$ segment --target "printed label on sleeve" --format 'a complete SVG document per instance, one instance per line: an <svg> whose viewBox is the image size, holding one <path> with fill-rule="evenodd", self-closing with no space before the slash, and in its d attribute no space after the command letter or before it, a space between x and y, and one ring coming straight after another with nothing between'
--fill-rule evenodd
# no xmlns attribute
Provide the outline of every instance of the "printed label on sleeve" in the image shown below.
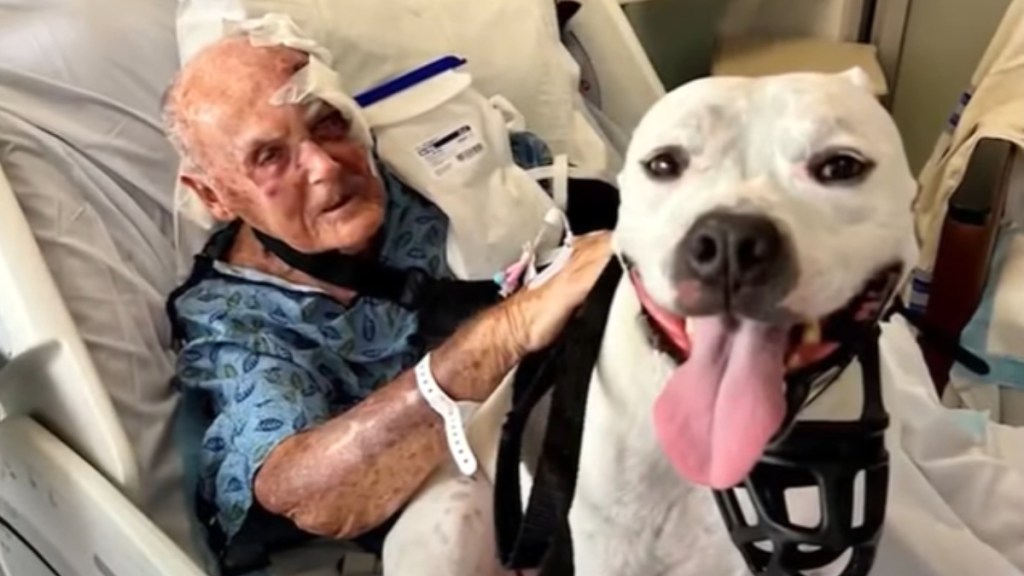
<svg viewBox="0 0 1024 576"><path fill-rule="evenodd" d="M462 125L452 130L449 130L422 143L416 148L417 154L427 165L435 177L442 177L457 166L471 162L485 151L485 145L470 125Z"/></svg>

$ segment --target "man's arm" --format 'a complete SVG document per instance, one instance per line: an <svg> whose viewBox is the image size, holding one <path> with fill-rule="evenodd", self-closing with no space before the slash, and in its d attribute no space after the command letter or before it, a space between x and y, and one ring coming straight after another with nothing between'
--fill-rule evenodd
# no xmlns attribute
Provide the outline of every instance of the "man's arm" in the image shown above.
<svg viewBox="0 0 1024 576"><path fill-rule="evenodd" d="M379 526L404 505L448 453L442 419L427 404L418 391L412 371L407 371L348 411L319 426L286 439L272 450L254 480L255 497L266 510L289 518L304 531L346 540ZM549 344L587 293L606 264L609 255L607 234L580 238L569 265L541 288L518 294L471 320L431 354L431 369L440 385L456 400L483 401L525 354Z"/></svg>
<svg viewBox="0 0 1024 576"><path fill-rule="evenodd" d="M442 419L426 404L418 390L412 370L407 371L350 410L320 426L283 440L270 454L255 479L255 498L269 511L291 518L300 528L316 534L338 538L351 538L377 527L397 511L448 454ZM431 354L431 369L439 383L453 399L486 396L523 356L524 350L512 303L504 303L471 320Z"/></svg>

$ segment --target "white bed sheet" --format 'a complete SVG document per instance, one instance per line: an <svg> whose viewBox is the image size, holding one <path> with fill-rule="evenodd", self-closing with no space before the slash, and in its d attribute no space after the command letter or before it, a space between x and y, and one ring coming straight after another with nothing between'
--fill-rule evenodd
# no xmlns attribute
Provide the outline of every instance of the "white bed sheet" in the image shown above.
<svg viewBox="0 0 1024 576"><path fill-rule="evenodd" d="M887 382L886 401L893 420L888 444L892 455L892 474L887 522L877 564L879 576L925 575L950 576L977 574L1008 576L1024 574L1024 449L1024 430L992 423L981 412L949 410L941 404L911 330L901 318L885 327L882 343L883 377Z"/></svg>
<svg viewBox="0 0 1024 576"><path fill-rule="evenodd" d="M170 386L174 360L169 350L169 327L164 309L165 297L177 282L176 254L172 242L172 196L178 161L159 128L159 97L178 65L174 30L175 0L0 0L0 161L58 287L131 440L141 473L140 508L188 552L194 549L183 491L181 458L173 444L173 420L177 399ZM186 227L186 242L202 240Z"/></svg>

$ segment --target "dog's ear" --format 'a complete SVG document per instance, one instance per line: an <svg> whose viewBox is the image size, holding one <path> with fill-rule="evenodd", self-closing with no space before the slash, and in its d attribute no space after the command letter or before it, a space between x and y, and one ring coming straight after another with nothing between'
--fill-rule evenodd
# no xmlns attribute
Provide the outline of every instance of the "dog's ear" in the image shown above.
<svg viewBox="0 0 1024 576"><path fill-rule="evenodd" d="M839 73L839 76L861 89L873 93L874 89L873 83L870 77L864 69L859 66L854 66L844 71Z"/></svg>

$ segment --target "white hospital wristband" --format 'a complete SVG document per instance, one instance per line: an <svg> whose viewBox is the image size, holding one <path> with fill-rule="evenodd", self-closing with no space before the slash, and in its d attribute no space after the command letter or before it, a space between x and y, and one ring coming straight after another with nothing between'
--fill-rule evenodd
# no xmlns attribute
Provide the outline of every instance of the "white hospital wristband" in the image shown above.
<svg viewBox="0 0 1024 576"><path fill-rule="evenodd" d="M459 406L443 391L431 372L430 365L430 356L428 353L416 366L414 370L417 388L430 407L440 415L444 422L445 433L449 449L461 473L467 476L473 475L477 468L477 462L468 441L463 424Z"/></svg>

